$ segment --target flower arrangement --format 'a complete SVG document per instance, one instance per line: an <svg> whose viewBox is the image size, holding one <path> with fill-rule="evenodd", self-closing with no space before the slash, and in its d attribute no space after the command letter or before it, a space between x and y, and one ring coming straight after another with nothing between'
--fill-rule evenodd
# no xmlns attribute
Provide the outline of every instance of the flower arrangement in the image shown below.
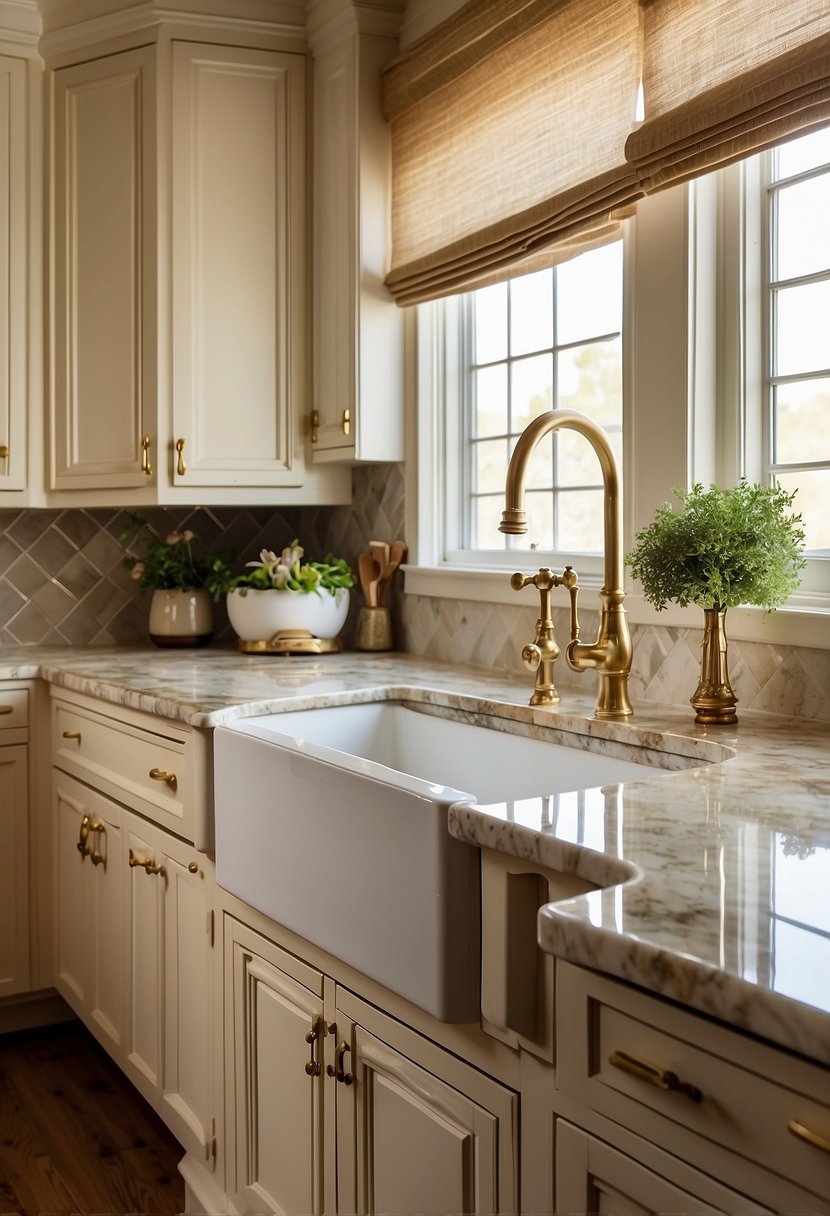
<svg viewBox="0 0 830 1216"><path fill-rule="evenodd" d="M142 532L150 527L147 521L137 516L131 516L131 523L119 533L119 542L126 551L124 562L131 571L131 576L142 588L160 590L193 590L211 586L218 569L224 565L221 559L199 548L197 535L191 529L174 530L162 538L151 536L147 538L143 554L137 555L130 549Z"/></svg>
<svg viewBox="0 0 830 1216"><path fill-rule="evenodd" d="M304 550L296 538L279 553L266 549L261 550L259 560L246 563L248 573L226 578L224 587L226 591L238 590L243 593L247 590L287 590L319 594L322 590L333 594L342 589L351 589L354 585L354 577L351 569L345 559L327 555L322 562L304 561Z"/></svg>
<svg viewBox="0 0 830 1216"><path fill-rule="evenodd" d="M689 491L673 490L682 507L677 511L668 502L659 507L651 525L637 534L634 548L624 559L642 584L644 596L660 611L669 600L719 611L742 604L754 604L772 611L796 589L805 560L802 554L804 537L800 515L790 513L794 497L779 486L752 485L744 478L734 488L725 490L712 484L707 491L698 483Z"/></svg>

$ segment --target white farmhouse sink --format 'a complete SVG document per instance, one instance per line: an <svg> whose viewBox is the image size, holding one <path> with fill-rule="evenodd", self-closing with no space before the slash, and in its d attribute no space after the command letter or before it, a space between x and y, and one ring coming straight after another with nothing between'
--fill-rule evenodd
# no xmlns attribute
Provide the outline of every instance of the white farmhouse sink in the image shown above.
<svg viewBox="0 0 830 1216"><path fill-rule="evenodd" d="M480 919L479 850L449 836L446 815L452 803L490 803L562 792L660 774L653 764L642 764L443 718L400 703L376 702L290 712L243 719L215 730L216 876L220 885L281 924L446 1022L465 1022L479 1017Z"/></svg>

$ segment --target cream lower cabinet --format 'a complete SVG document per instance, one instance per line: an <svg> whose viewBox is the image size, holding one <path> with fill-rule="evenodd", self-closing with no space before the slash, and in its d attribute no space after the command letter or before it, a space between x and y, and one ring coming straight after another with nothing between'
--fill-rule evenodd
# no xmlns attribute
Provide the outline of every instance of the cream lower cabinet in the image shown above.
<svg viewBox="0 0 830 1216"><path fill-rule="evenodd" d="M124 1063L125 1071L149 1100L163 1109L165 1121L186 1149L202 1161L210 1161L214 1153L212 1018L211 994L212 970L213 914L211 906L212 863L187 844L127 811L124 823L124 851L121 860L128 892L127 929L130 944L125 957L130 1008Z"/></svg>
<svg viewBox="0 0 830 1216"><path fill-rule="evenodd" d="M30 884L28 746L28 691L20 685L0 690L0 837L4 844L0 857L0 998L28 991L30 984L30 933L29 900Z"/></svg>
<svg viewBox="0 0 830 1216"><path fill-rule="evenodd" d="M114 1058L122 1057L127 1015L124 953L125 931L125 884L122 860L122 807L61 771L55 774L55 801L57 830L56 988Z"/></svg>
<svg viewBox="0 0 830 1216"><path fill-rule="evenodd" d="M518 1096L421 1035L389 1017L228 915L225 924L225 966L227 1183L233 1204L242 1212L418 1214L516 1212Z"/></svg>
<svg viewBox="0 0 830 1216"><path fill-rule="evenodd" d="M676 1184L594 1137L562 1120L556 1120L556 1216L654 1216L736 1216L769 1216L770 1209L759 1206L695 1170L667 1158L669 1172L681 1177L682 1184Z"/></svg>
<svg viewBox="0 0 830 1216"><path fill-rule="evenodd" d="M194 834L195 804L206 796L200 778L199 743L186 728L126 710L100 712L91 699L62 693L53 697L53 780L57 849L56 872L56 987L160 1115L195 1161L214 1169L217 1072L214 1067L213 863L178 833Z"/></svg>

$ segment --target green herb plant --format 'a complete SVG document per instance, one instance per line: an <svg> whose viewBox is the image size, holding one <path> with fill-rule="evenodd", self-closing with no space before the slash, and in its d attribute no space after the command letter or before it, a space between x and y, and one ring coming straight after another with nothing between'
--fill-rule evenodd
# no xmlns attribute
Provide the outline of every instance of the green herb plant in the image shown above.
<svg viewBox="0 0 830 1216"><path fill-rule="evenodd" d="M296 539L279 554L263 548L259 560L246 563L247 573L235 576L225 567L223 572L218 567L213 585L215 589L227 591L238 590L289 590L318 594L323 591L333 594L340 589L348 589L354 587L354 575L346 560L329 554L320 562L303 560L305 551Z"/></svg>
<svg viewBox="0 0 830 1216"><path fill-rule="evenodd" d="M689 491L673 490L682 507L676 511L669 502L659 507L651 525L636 535L634 549L624 558L643 587L643 593L659 612L670 601L721 610L747 603L773 611L798 587L799 573L804 566L802 517L791 512L794 497L779 486L752 484L744 478L734 488L725 490L713 485L706 489L698 483Z"/></svg>

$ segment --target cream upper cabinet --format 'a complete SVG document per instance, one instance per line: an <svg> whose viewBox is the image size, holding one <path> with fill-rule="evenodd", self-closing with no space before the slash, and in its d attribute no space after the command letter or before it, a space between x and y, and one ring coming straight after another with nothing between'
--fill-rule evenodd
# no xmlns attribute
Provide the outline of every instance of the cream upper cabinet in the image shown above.
<svg viewBox="0 0 830 1216"><path fill-rule="evenodd" d="M129 488L145 486L149 477L142 470L143 437L148 436L148 450L155 451L158 436L155 422L156 262L154 217L155 115L155 52L147 47L61 69L54 76L54 300L51 489Z"/></svg>
<svg viewBox="0 0 830 1216"><path fill-rule="evenodd" d="M380 69L397 52L396 38L351 27L345 34L332 38L325 29L312 31L314 116L313 149L313 323L312 448L314 462L398 461L403 459L403 311L396 306L383 283L388 268L390 151L388 131L381 112ZM352 5L345 5L354 24Z"/></svg>
<svg viewBox="0 0 830 1216"><path fill-rule="evenodd" d="M179 40L160 27L155 43L111 54L78 51L52 73L52 160L51 457L47 489L50 502L69 502L63 491L83 491L88 502L273 503L276 490L282 502L347 502L351 493L346 469L312 470L307 399L306 58L291 38L291 49Z"/></svg>
<svg viewBox="0 0 830 1216"><path fill-rule="evenodd" d="M173 43L173 226L172 230L174 486L301 486L304 469L294 450L294 433L302 421L305 379L305 59L301 55L185 43Z"/></svg>
<svg viewBox="0 0 830 1216"><path fill-rule="evenodd" d="M34 440L39 442L41 329L39 278L40 258L41 175L40 170L40 106L41 72L36 60L0 54L0 182L4 183L0 195L0 498L10 506L27 505Z"/></svg>

